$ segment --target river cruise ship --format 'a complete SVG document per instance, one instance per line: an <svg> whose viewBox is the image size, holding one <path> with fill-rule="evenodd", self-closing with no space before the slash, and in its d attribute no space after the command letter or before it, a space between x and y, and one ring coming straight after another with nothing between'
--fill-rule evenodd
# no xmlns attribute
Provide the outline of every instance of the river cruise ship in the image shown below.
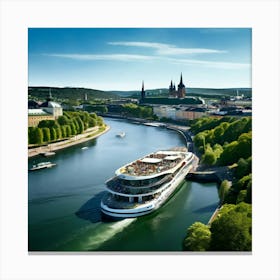
<svg viewBox="0 0 280 280"><path fill-rule="evenodd" d="M190 170L195 168L197 163L197 159L193 153L187 152L185 148L175 148L168 150L163 150L152 153L121 167L115 171L115 176L106 182L106 187L107 191L101 202L101 212L107 216L117 218L131 218L149 214L157 209L174 193Z"/></svg>

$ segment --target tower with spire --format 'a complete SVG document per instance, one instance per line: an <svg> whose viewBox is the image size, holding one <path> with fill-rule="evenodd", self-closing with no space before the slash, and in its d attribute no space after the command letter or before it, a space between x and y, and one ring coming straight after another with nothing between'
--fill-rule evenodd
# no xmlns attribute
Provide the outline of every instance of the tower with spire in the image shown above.
<svg viewBox="0 0 280 280"><path fill-rule="evenodd" d="M141 100L145 100L144 99L146 96L144 88L144 81L142 81L142 85L141 96Z"/></svg>
<svg viewBox="0 0 280 280"><path fill-rule="evenodd" d="M186 91L185 86L183 83L182 73L181 72L180 83L178 85L178 92L177 97L180 98L185 98Z"/></svg>
<svg viewBox="0 0 280 280"><path fill-rule="evenodd" d="M176 97L176 91L175 82L174 85L172 79L169 87L169 97Z"/></svg>

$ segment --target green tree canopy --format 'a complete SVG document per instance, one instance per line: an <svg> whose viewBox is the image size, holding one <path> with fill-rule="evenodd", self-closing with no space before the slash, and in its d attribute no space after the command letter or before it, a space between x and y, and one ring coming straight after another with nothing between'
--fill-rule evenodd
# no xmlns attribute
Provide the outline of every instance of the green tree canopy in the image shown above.
<svg viewBox="0 0 280 280"><path fill-rule="evenodd" d="M211 232L211 239L210 250L217 251L251 251L252 247L252 209L251 205L243 202L241 202L230 209L229 211L225 212L215 219L210 228Z"/></svg>
<svg viewBox="0 0 280 280"><path fill-rule="evenodd" d="M200 222L195 222L195 223L191 225L188 229L187 234L184 240L183 245L183 249L187 251L207 251L210 245L211 237L211 233L208 226Z"/></svg>

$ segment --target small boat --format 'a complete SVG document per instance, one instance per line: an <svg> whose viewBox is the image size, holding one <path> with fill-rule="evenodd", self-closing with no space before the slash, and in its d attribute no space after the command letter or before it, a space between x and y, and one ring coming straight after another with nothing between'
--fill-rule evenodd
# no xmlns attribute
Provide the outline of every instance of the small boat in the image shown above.
<svg viewBox="0 0 280 280"><path fill-rule="evenodd" d="M80 149L84 150L88 149L88 147L83 147Z"/></svg>
<svg viewBox="0 0 280 280"><path fill-rule="evenodd" d="M121 132L117 134L116 137L120 137L121 138L125 137L126 133L125 135L125 132Z"/></svg>
<svg viewBox="0 0 280 280"><path fill-rule="evenodd" d="M43 153L43 156L47 157L52 156L56 154L55 152L45 152L47 153Z"/></svg>
<svg viewBox="0 0 280 280"><path fill-rule="evenodd" d="M50 168L56 165L55 163L47 162L42 162L34 165L33 166L30 170L29 168L29 171L34 171L46 168Z"/></svg>

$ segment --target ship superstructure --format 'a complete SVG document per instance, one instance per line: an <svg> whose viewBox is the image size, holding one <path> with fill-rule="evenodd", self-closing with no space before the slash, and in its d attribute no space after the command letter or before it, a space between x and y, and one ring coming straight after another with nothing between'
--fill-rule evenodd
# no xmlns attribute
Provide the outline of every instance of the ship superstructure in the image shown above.
<svg viewBox="0 0 280 280"><path fill-rule="evenodd" d="M195 157L193 153L187 152L185 149L178 149L163 150L152 153L125 165L115 171L115 176L106 182L107 192L103 198L101 204L101 211L108 216L123 218L135 217L147 214L157 209L171 196L190 170L194 168L193 162Z"/></svg>

